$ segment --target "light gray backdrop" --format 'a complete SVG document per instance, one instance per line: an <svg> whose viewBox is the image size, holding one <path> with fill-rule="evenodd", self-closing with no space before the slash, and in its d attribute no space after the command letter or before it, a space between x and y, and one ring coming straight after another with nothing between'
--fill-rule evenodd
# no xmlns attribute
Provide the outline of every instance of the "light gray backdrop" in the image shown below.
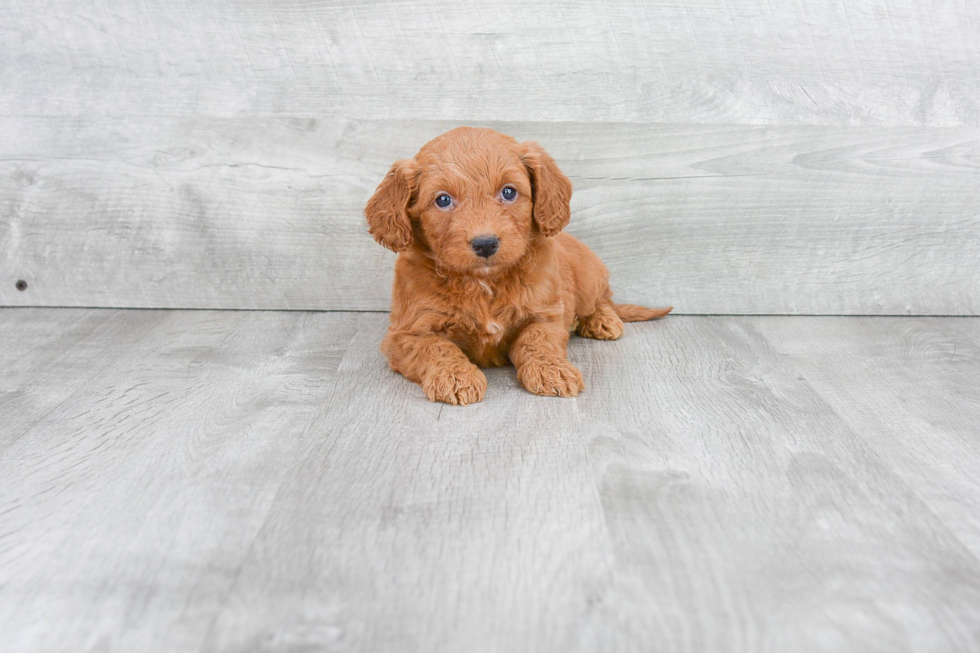
<svg viewBox="0 0 980 653"><path fill-rule="evenodd" d="M323 0L103 0L0 0L0 305L386 310L394 257L366 235L361 209L393 160L414 154L426 140L458 124L485 125L544 144L575 183L571 230L607 261L619 300L674 305L683 313L979 314L980 304L980 3L964 0L762 1L536 3L334 2Z"/></svg>

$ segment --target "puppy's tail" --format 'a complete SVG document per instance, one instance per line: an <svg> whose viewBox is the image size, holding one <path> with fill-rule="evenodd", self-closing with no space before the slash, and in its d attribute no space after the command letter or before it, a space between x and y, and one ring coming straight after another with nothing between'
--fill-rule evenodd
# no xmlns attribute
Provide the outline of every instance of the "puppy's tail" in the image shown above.
<svg viewBox="0 0 980 653"><path fill-rule="evenodd" d="M661 308L647 308L642 306L630 304L614 304L613 304L616 314L625 322L633 322L644 321L662 318L667 315L671 311L673 307Z"/></svg>

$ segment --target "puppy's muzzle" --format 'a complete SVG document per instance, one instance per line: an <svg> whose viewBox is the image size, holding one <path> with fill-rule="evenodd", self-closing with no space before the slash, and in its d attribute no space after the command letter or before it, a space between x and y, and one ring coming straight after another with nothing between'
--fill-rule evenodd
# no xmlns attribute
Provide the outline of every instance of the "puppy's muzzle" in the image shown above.
<svg viewBox="0 0 980 653"><path fill-rule="evenodd" d="M471 246L473 250L479 257L488 258L494 254L499 249L499 239L495 236L491 235L489 236L478 236L471 241Z"/></svg>

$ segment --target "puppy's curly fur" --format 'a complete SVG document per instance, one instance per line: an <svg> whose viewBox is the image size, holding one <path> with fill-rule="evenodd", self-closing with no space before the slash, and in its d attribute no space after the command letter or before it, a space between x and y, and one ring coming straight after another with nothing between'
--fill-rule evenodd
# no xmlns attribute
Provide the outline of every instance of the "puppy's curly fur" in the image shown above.
<svg viewBox="0 0 980 653"><path fill-rule="evenodd" d="M521 385L534 394L570 397L585 389L581 372L565 358L569 332L595 339L617 339L623 334L623 322L661 318L671 310L612 303L606 266L584 244L561 230L569 223L572 184L542 148L533 142L520 143L493 130L462 127L446 133L423 146L415 158L395 162L364 209L371 235L381 244L397 253L390 326L381 347L392 369L420 384L430 400L464 405L482 400L488 383L479 368L514 363Z"/></svg>

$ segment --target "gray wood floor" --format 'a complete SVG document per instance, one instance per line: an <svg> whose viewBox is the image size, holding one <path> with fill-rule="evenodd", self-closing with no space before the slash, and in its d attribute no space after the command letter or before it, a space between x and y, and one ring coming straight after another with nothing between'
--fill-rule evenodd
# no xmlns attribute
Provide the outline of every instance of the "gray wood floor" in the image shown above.
<svg viewBox="0 0 980 653"><path fill-rule="evenodd" d="M486 402L462 409L431 404L416 386L389 372L377 349L387 318L381 313L137 311L7 308L0 311L0 645L3 651L776 651L976 651L980 642L980 318L672 317L659 323L631 325L618 343L573 340L569 355L584 371L588 390L575 401L533 397L520 389L512 369L491 370Z"/></svg>

